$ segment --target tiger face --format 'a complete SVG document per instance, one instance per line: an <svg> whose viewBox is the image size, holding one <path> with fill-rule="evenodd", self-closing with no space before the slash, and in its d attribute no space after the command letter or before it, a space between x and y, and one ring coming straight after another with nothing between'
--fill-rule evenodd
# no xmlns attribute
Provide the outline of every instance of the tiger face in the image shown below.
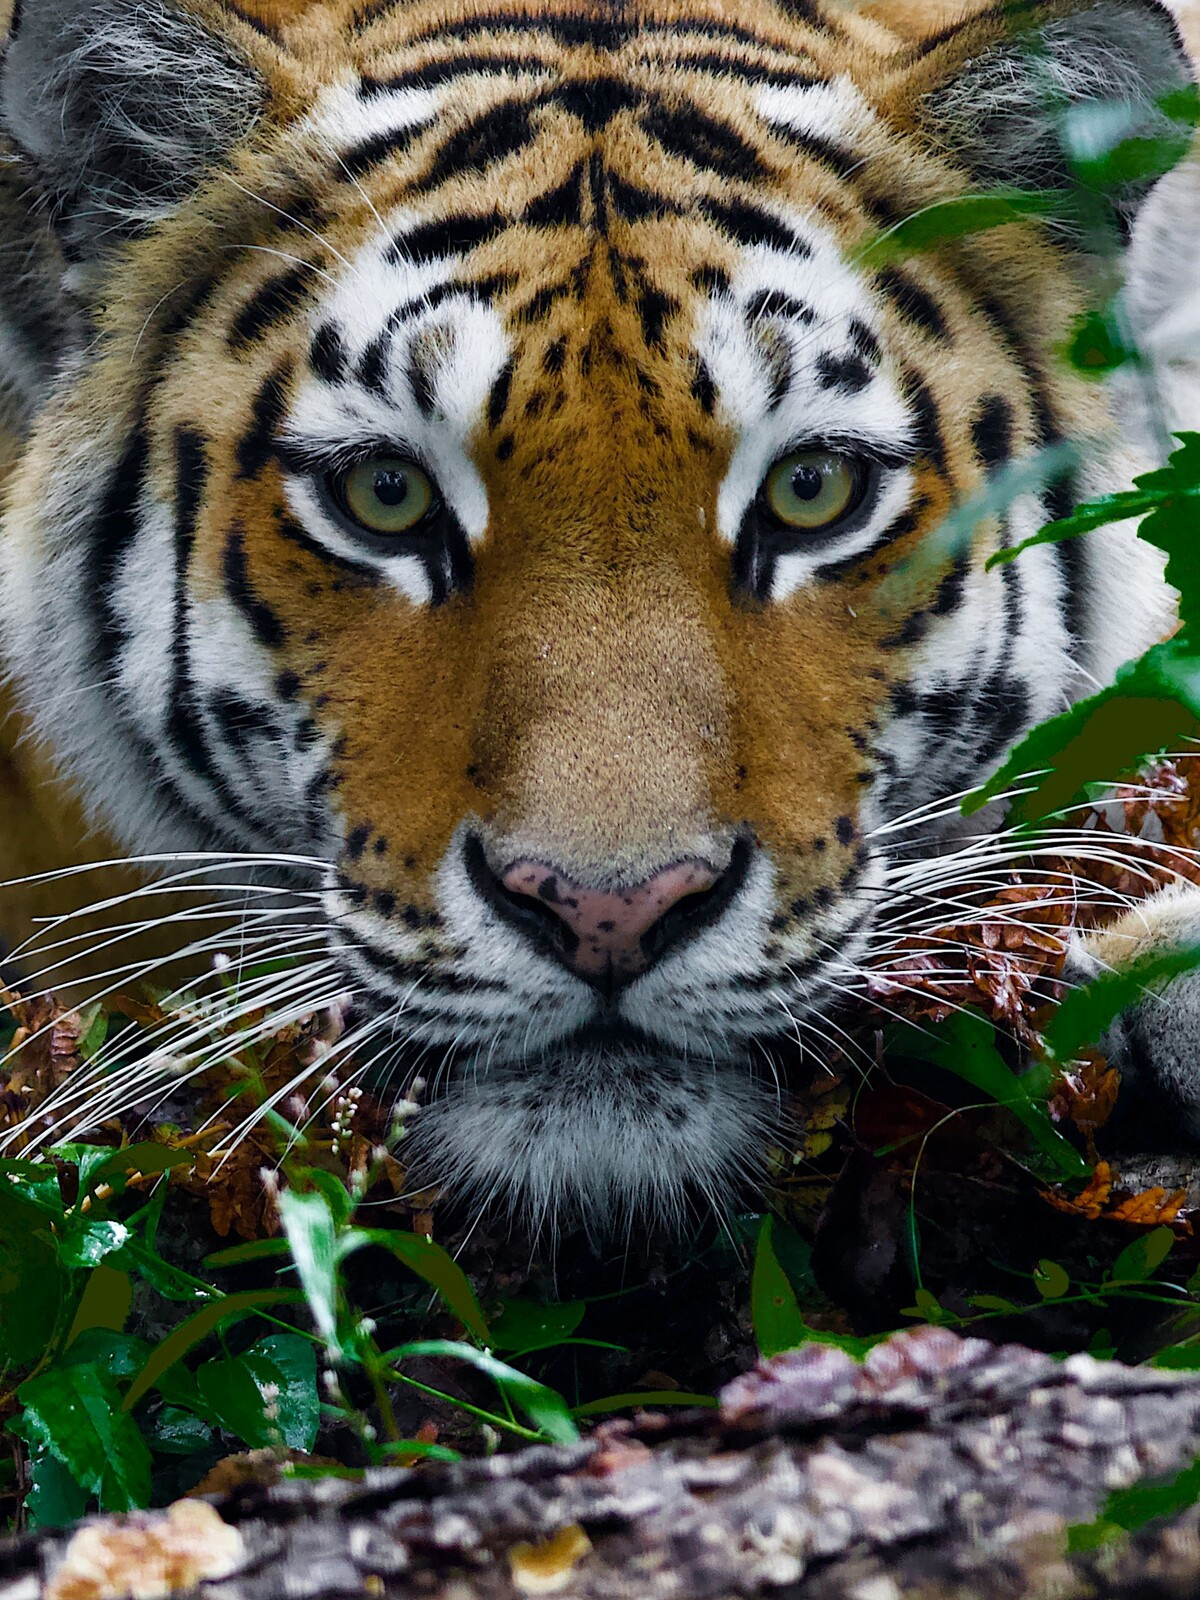
<svg viewBox="0 0 1200 1600"><path fill-rule="evenodd" d="M8 128L55 211L66 264L67 353L34 348L33 421L5 513L5 649L29 717L130 852L205 850L291 858L298 888L317 897L324 966L434 1090L418 1126L417 1159L446 1186L603 1224L622 1209L670 1208L752 1169L776 1113L770 1054L780 1037L820 1041L885 935L898 838L936 848L955 796L988 774L1009 744L1163 630L1168 595L1127 529L1090 548L1045 546L990 572L988 556L1136 467L1102 389L1071 377L1053 355L1085 300L1080 241L1021 220L903 260L878 245L908 215L979 186L1055 187L1064 176L1045 87L1069 104L1119 93L1142 125L1186 70L1166 14L1139 0L998 9L916 41L842 6L748 0L733 14L704 0L521 0L138 7L27 0L4 75ZM1084 468L942 537L949 512L1015 459L1080 435L1105 441ZM154 77L112 89L133 34Z"/></svg>

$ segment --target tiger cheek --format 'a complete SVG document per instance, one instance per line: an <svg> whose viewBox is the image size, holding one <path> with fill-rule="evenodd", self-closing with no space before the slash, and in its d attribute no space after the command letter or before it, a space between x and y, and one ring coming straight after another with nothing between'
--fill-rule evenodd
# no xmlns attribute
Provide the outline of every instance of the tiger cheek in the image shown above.
<svg viewBox="0 0 1200 1600"><path fill-rule="evenodd" d="M864 752L886 694L868 626L849 615L844 597L829 591L806 591L775 607L734 609L731 631L736 669L734 744L737 754L736 789L724 803L739 810L765 847L781 866L809 856L815 840L829 837L841 817L858 817L872 770Z"/></svg>

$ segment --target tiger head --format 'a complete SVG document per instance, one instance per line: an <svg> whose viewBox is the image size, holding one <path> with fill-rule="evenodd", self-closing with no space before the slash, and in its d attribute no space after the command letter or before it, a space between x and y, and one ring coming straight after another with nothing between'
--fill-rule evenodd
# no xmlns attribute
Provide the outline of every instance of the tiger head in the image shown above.
<svg viewBox="0 0 1200 1600"><path fill-rule="evenodd" d="M20 162L22 239L62 267L49 303L33 271L6 314L13 412L28 430L4 519L4 648L28 717L130 852L206 850L295 859L298 884L319 891L323 966L433 1086L417 1144L430 1176L534 1211L576 1210L597 1226L622 1207L667 1207L753 1167L775 1110L770 1054L779 1038L819 1041L887 932L900 843L933 849L954 805L1015 739L1165 628L1167 591L1127 529L1093 545L1045 546L991 571L988 556L1136 468L1133 422L1056 358L1104 260L1060 207L905 255L887 245L916 214L982 190L1069 191L1062 129L1113 100L1129 134L1155 131L1158 99L1188 80L1171 20L1149 0L1061 0L980 10L937 31L832 0L278 0L25 0L4 68L3 113ZM1016 459L1076 437L1101 442L1080 469L978 512L952 540L946 518ZM1133 184L1114 197L1118 226L1130 225L1143 195Z"/></svg>

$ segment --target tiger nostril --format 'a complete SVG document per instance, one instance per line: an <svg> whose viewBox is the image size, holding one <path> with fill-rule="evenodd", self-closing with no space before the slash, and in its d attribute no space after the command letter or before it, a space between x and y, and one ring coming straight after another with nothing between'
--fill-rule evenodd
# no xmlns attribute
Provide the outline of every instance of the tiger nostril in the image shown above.
<svg viewBox="0 0 1200 1600"><path fill-rule="evenodd" d="M699 859L682 860L659 870L641 883L622 890L591 889L576 883L546 862L526 858L497 873L488 865L482 843L472 835L465 843L466 864L477 893L505 920L542 951L551 954L578 975L609 994L636 979L667 952L719 916L744 881L752 852L748 841L739 838L724 873Z"/></svg>

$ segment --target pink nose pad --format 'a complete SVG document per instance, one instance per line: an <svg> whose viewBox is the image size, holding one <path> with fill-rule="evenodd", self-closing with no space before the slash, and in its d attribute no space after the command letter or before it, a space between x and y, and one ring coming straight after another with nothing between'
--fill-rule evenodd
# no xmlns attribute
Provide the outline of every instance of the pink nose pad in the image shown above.
<svg viewBox="0 0 1200 1600"><path fill-rule="evenodd" d="M618 892L581 888L544 863L527 860L514 863L500 878L507 892L534 901L561 921L577 942L566 941L562 952L569 965L582 976L594 980L602 977L615 986L632 981L649 967L657 954L654 938L647 938L682 901L713 889L720 876L700 860L680 862L662 870L641 885Z"/></svg>

